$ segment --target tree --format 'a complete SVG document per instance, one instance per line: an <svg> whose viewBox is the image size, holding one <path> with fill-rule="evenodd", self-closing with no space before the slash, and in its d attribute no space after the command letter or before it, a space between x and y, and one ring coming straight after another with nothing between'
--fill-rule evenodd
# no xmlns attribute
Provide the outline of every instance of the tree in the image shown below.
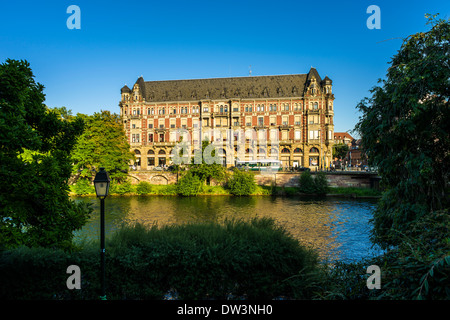
<svg viewBox="0 0 450 320"><path fill-rule="evenodd" d="M127 141L123 126L119 116L108 111L102 111L99 113L95 113L91 116L78 114L77 117L83 119L86 123L86 128L83 134L79 138L72 154L72 159L74 163L73 170L73 174L83 178L92 179L95 175L95 171L103 166L109 173L111 178L120 181L126 180L126 175L130 160L134 157L130 150L130 146Z"/></svg>
<svg viewBox="0 0 450 320"><path fill-rule="evenodd" d="M210 185L210 181L213 179L217 181L222 181L225 177L225 171L224 167L220 164L217 163L207 164L202 156L202 164L194 164L195 155L193 160L193 162L190 166L190 172L194 175L198 177L202 182L206 182L207 185ZM211 144L207 141L202 141L202 155L204 155L204 150ZM210 153L213 158L215 155L215 150ZM199 154L197 152L196 156Z"/></svg>
<svg viewBox="0 0 450 320"><path fill-rule="evenodd" d="M201 191L202 187L202 181L200 180L198 176L194 175L190 172L186 173L183 177L179 179L176 186L178 194L184 196L195 196Z"/></svg>
<svg viewBox="0 0 450 320"><path fill-rule="evenodd" d="M299 190L301 193L312 194L325 195L328 191L328 183L325 172L320 172L316 174L314 179L309 171L304 171L301 175L299 181Z"/></svg>
<svg viewBox="0 0 450 320"><path fill-rule="evenodd" d="M348 145L341 143L340 144L334 145L333 148L333 157L335 158L342 159L346 156L349 149Z"/></svg>
<svg viewBox="0 0 450 320"><path fill-rule="evenodd" d="M449 207L448 193L449 189L450 151L450 108L449 103L450 89L450 20L441 20L428 15L430 30L426 32L420 32L406 38L397 54L392 58L386 80L379 80L380 85L371 89L372 97L361 101L357 107L362 114L356 127L362 138L362 142L370 163L377 166L382 179L382 183L386 189L374 214L374 222L373 241L385 247L399 244L398 235L407 231L411 223L432 213Z"/></svg>
<svg viewBox="0 0 450 320"><path fill-rule="evenodd" d="M68 197L69 189L67 183L71 173L70 153L75 144L77 136L83 132L83 122L80 118L73 121L64 121L59 114L44 105L45 96L43 92L44 86L35 82L33 73L28 62L8 59L0 67L0 219L0 246L11 247L19 245L36 246L70 247L73 231L82 227L88 218L89 210L81 204L77 204Z"/></svg>
<svg viewBox="0 0 450 320"><path fill-rule="evenodd" d="M230 191L231 194L239 196L246 196L252 194L256 189L256 183L254 178L254 174L251 172L246 172L235 168L233 171L233 175L229 178L227 183L227 187Z"/></svg>

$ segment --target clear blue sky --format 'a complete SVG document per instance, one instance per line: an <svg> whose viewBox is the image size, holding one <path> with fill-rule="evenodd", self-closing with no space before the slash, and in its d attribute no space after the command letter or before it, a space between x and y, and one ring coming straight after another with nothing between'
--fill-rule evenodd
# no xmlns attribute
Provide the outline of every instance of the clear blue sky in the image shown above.
<svg viewBox="0 0 450 320"><path fill-rule="evenodd" d="M29 60L37 81L45 85L46 103L49 107L65 106L74 113L92 114L101 110L119 113L120 88L125 84L131 86L141 74L145 80L163 80L239 76L247 76L251 65L252 75L269 75L307 73L311 66L315 67L323 78L327 75L333 80L335 98L335 132L351 130L359 119L355 107L360 100L369 95L369 91L385 73L391 58L401 46L402 38L414 33L428 30L424 13L440 13L441 18L450 18L450 5L448 0L406 1L363 0L355 1L265 1L261 0L205 1L152 1L84 1L80 0L36 1L2 1L0 7L0 63L7 58ZM69 30L65 24L70 15L66 12L68 5L78 5L81 10L81 30ZM381 29L367 29L366 22L370 15L366 11L369 5L378 5L381 11Z"/></svg>

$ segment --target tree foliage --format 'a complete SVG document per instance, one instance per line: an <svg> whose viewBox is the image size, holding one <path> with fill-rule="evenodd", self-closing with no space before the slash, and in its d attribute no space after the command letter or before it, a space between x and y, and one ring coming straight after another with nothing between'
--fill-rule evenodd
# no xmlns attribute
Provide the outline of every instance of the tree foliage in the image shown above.
<svg viewBox="0 0 450 320"><path fill-rule="evenodd" d="M195 196L201 192L202 188L202 182L199 177L195 175L190 172L186 174L181 178L179 180L176 187L177 189L177 194L184 196Z"/></svg>
<svg viewBox="0 0 450 320"><path fill-rule="evenodd" d="M377 166L386 190L374 215L375 228L372 240L384 246L398 244L398 234L408 230L410 223L429 214L448 207L450 148L450 110L449 106L450 90L450 20L438 20L428 16L431 27L430 31L417 33L406 38L397 54L393 57L385 80L380 80L381 85L371 89L372 97L362 100L357 106L362 114L356 128L361 135L363 145L370 163Z"/></svg>
<svg viewBox="0 0 450 320"><path fill-rule="evenodd" d="M83 122L80 118L70 121L62 119L60 114L44 106L45 96L43 92L44 86L36 82L28 61L8 60L0 66L0 218L0 246L10 247L18 245L37 246L70 246L73 231L82 227L86 220L89 212L84 206L69 199L67 183L71 173L70 153L83 129Z"/></svg>
<svg viewBox="0 0 450 320"><path fill-rule="evenodd" d="M231 194L239 196L244 196L251 195L256 189L256 184L253 172L242 171L235 168L233 171L233 175L229 178L227 183L227 187L230 191Z"/></svg>
<svg viewBox="0 0 450 320"><path fill-rule="evenodd" d="M349 149L348 145L341 143L333 146L333 157L335 158L342 159L346 156Z"/></svg>
<svg viewBox="0 0 450 320"><path fill-rule="evenodd" d="M79 137L72 155L72 159L74 163L73 170L73 174L83 178L87 178L92 179L95 175L96 170L103 166L109 173L111 178L120 181L124 181L128 170L129 162L134 156L130 151L130 145L128 144L121 120L119 116L108 111L102 111L99 113L95 113L91 116L79 114L76 116L85 120L86 126L84 133Z"/></svg>
<svg viewBox="0 0 450 320"><path fill-rule="evenodd" d="M301 175L299 181L299 190L301 193L312 194L324 195L328 192L329 186L328 188L328 183L325 172L320 172L316 174L314 179L309 171L304 171Z"/></svg>
<svg viewBox="0 0 450 320"><path fill-rule="evenodd" d="M220 164L216 163L208 164L202 156L202 163L192 163L190 166L190 172L194 175L198 177L202 182L206 182L207 185L210 185L210 181L213 179L217 181L222 181L225 177L225 171L224 167ZM207 141L202 141L202 155L204 155L204 150L211 144ZM215 157L215 149L211 153L211 157ZM196 156L200 154L197 152ZM194 158L192 161L194 162Z"/></svg>

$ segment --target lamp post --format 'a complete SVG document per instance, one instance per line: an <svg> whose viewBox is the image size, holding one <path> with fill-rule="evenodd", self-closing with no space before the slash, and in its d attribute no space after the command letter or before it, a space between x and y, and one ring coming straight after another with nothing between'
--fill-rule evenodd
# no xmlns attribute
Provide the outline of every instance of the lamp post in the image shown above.
<svg viewBox="0 0 450 320"><path fill-rule="evenodd" d="M101 225L101 244L101 295L99 299L106 300L105 287L105 224L104 201L109 191L110 180L108 174L105 170L105 168L101 167L99 173L98 171L95 177L94 182L97 197L100 198L100 202L101 206L100 207L101 215L100 219Z"/></svg>

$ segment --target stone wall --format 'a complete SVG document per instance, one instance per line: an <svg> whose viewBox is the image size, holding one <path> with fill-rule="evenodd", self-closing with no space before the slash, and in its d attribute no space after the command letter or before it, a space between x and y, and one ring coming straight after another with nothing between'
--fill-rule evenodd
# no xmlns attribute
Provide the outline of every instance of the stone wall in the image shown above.
<svg viewBox="0 0 450 320"><path fill-rule="evenodd" d="M377 188L378 186L379 177L375 173L355 172L341 172L337 173L325 173L330 187L373 187ZM275 174L258 174L254 177L259 185L270 185L274 182L277 186L294 187L298 186L301 173L279 173ZM312 176L316 175L313 171Z"/></svg>
<svg viewBox="0 0 450 320"><path fill-rule="evenodd" d="M129 174L131 183L136 184L140 182L140 181L144 181L148 182L152 184L160 185L175 184L177 181L177 174L175 173L164 171L130 171Z"/></svg>
<svg viewBox="0 0 450 320"><path fill-rule="evenodd" d="M330 187L373 187L377 188L380 177L376 173L355 172L332 172L326 174ZM139 183L141 181L145 181L150 183L159 185L174 184L177 182L177 174L175 173L164 171L133 171L129 173L131 182L135 184ZM255 177L257 184L270 186L274 183L277 186L294 187L298 186L301 173L290 173L280 172L276 174L256 174ZM314 172L311 173L314 177Z"/></svg>

